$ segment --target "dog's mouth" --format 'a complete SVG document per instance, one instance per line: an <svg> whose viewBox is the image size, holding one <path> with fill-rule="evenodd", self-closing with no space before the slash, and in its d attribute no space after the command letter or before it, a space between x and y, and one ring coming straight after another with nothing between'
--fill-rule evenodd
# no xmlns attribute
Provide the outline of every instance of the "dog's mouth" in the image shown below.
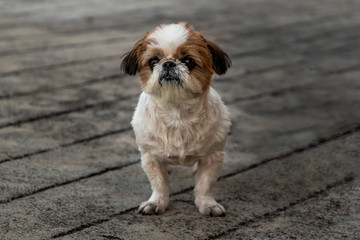
<svg viewBox="0 0 360 240"><path fill-rule="evenodd" d="M160 85L167 84L169 83L174 84L181 85L181 81L178 75L175 71L162 71L160 75L159 81Z"/></svg>

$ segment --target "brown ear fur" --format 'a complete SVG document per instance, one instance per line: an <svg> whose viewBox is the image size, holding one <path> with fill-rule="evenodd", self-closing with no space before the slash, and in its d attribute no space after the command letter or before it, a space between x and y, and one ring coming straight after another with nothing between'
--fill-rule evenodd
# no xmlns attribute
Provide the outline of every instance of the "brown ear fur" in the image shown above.
<svg viewBox="0 0 360 240"><path fill-rule="evenodd" d="M137 49L135 46L131 51L125 54L121 64L120 69L124 72L130 75L134 75L137 73L138 67L137 53Z"/></svg>
<svg viewBox="0 0 360 240"><path fill-rule="evenodd" d="M139 67L138 56L139 58L139 51L144 48L144 42L149 33L146 33L141 39L137 41L132 50L125 54L121 64L120 69L124 72L130 75L136 75L137 72Z"/></svg>
<svg viewBox="0 0 360 240"><path fill-rule="evenodd" d="M218 75L224 74L231 65L231 61L227 53L224 52L218 45L211 41L206 39L207 45L212 57L213 67L215 71Z"/></svg>

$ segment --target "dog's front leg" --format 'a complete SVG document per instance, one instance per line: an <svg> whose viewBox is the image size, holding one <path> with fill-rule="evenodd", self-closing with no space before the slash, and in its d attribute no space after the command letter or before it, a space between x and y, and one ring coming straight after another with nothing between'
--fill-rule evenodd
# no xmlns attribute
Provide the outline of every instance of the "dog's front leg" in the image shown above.
<svg viewBox="0 0 360 240"><path fill-rule="evenodd" d="M195 186L194 190L195 198L195 203L198 208L200 213L205 215L216 216L225 216L225 210L223 206L216 202L216 201L212 196L211 190L217 178L218 172L222 164L223 158L223 152L215 152L203 159L198 162L198 167L195 174Z"/></svg>
<svg viewBox="0 0 360 240"><path fill-rule="evenodd" d="M148 201L141 203L138 212L144 214L158 214L163 213L166 209L169 203L169 194L170 190L168 173L166 164L156 159L148 153L145 153L141 159L141 164L151 184L151 187L153 191L151 196Z"/></svg>

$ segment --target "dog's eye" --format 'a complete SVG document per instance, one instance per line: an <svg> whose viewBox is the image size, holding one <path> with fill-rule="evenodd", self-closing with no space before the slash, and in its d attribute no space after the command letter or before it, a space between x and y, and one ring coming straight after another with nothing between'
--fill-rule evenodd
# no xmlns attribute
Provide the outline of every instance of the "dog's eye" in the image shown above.
<svg viewBox="0 0 360 240"><path fill-rule="evenodd" d="M155 58L151 58L149 61L149 65L151 69L152 70L153 70L155 63L156 65L159 61L158 57L153 57Z"/></svg>
<svg viewBox="0 0 360 240"><path fill-rule="evenodd" d="M189 57L186 57L181 60L181 61L187 66L189 71L193 70L195 68L196 64L196 63L193 59Z"/></svg>

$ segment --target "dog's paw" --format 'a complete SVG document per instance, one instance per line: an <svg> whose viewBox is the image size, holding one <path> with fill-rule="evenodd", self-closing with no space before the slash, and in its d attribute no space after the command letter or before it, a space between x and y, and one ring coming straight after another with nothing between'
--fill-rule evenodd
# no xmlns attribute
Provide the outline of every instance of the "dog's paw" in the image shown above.
<svg viewBox="0 0 360 240"><path fill-rule="evenodd" d="M208 199L204 200L201 200L197 201L196 206L197 204L200 213L204 215L213 216L225 216L226 214L225 208L222 205L218 203L213 199Z"/></svg>
<svg viewBox="0 0 360 240"><path fill-rule="evenodd" d="M158 204L150 201L146 201L142 203L141 203L139 207L138 212L140 214L147 215L151 215L156 214L156 215L164 213L166 209L166 206L163 204Z"/></svg>

